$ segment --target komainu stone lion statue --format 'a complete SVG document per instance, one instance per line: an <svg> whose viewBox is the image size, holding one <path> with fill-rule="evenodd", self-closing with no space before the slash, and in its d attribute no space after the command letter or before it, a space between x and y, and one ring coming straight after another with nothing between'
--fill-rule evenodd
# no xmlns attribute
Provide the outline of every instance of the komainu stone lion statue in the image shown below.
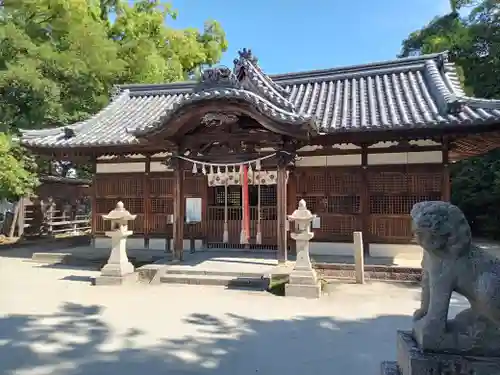
<svg viewBox="0 0 500 375"><path fill-rule="evenodd" d="M411 211L414 232L418 243L424 250L422 265L423 266L421 306L414 314L413 335L420 348L424 350L474 355L500 356L500 262L496 257L472 244L470 227L462 211L457 207L449 203L440 201L424 201L414 205ZM457 292L467 298L471 307L461 312L452 320L447 320L450 301L453 292Z"/></svg>

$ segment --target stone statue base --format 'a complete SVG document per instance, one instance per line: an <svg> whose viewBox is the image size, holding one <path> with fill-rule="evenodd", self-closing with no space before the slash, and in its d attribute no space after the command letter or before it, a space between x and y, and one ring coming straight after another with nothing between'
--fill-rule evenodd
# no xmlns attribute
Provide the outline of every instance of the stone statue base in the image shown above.
<svg viewBox="0 0 500 375"><path fill-rule="evenodd" d="M381 370L382 375L439 375L446 374L469 375L500 375L500 356L496 357L488 356L464 356L460 355L429 352L424 352L419 349L416 342L410 332L398 331L397 344L397 362L383 362Z"/></svg>
<svg viewBox="0 0 500 375"><path fill-rule="evenodd" d="M316 273L314 269L308 270L300 270L294 269L291 273L289 277L289 283L285 285L285 296L299 297L308 298L320 298L321 294L321 286L317 278Z"/></svg>
<svg viewBox="0 0 500 375"><path fill-rule="evenodd" d="M446 327L446 332L440 335L438 343L433 351L451 354L470 356L496 356L500 355L500 328L486 318L476 313L470 307L457 314L455 318L448 321ZM422 348L422 341L417 332L413 331L413 337Z"/></svg>

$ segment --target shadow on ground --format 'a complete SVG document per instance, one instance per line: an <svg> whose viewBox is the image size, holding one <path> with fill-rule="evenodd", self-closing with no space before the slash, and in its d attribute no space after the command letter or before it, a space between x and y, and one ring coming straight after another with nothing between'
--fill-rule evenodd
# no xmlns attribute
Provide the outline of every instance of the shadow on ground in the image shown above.
<svg viewBox="0 0 500 375"><path fill-rule="evenodd" d="M196 331L196 336L187 336L182 339L157 342L148 347L142 339L143 333L133 328L119 337L101 318L104 308L100 306L87 306L76 304L64 304L56 315L17 315L0 318L0 374L63 374L67 375L134 374L229 374L306 374L314 370L315 375L328 374L377 374L379 360L393 358L395 353L387 353L387 347L393 347L396 329L408 327L409 316L383 316L375 319L359 321L338 321L329 317L305 317L292 320L277 320L267 321L251 319L229 314L224 321L209 315L193 313L184 319ZM362 335L368 340L358 340Z"/></svg>

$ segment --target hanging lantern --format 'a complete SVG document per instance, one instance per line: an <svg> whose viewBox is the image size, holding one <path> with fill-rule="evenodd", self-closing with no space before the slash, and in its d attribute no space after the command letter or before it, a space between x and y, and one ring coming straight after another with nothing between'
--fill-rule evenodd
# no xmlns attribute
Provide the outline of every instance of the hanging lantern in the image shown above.
<svg viewBox="0 0 500 375"><path fill-rule="evenodd" d="M210 170L209 168L210 172L208 173L213 174L214 174L214 170L212 165L210 165Z"/></svg>
<svg viewBox="0 0 500 375"><path fill-rule="evenodd" d="M251 172L252 171L252 167L250 162L248 165L248 172Z"/></svg>
<svg viewBox="0 0 500 375"><path fill-rule="evenodd" d="M192 173L195 174L197 173L197 164L195 163L193 163Z"/></svg>
<svg viewBox="0 0 500 375"><path fill-rule="evenodd" d="M261 161L259 158L256 162L255 169L257 170L261 170Z"/></svg>
<svg viewBox="0 0 500 375"><path fill-rule="evenodd" d="M202 171L203 175L206 175L207 173L206 167L204 163L202 166Z"/></svg>

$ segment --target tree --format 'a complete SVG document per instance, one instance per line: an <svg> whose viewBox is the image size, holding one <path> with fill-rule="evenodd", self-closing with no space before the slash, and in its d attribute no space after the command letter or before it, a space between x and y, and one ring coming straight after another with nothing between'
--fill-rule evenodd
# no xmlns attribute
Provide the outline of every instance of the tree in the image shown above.
<svg viewBox="0 0 500 375"><path fill-rule="evenodd" d="M108 39L105 24L100 20L95 20L90 11L86 0L5 0L0 15L0 100L1 116L0 121L4 126L4 130L15 131L21 128L37 128L62 125L78 121L97 111L107 103L110 87L118 81L118 77L125 65L118 57L118 49L114 42Z"/></svg>
<svg viewBox="0 0 500 375"><path fill-rule="evenodd" d="M124 0L2 0L0 4L0 131L10 134L16 134L18 130L68 125L92 116L108 103L110 91L114 85L122 83L147 83L170 82L182 80L203 66L217 63L227 48L225 33L216 21L207 22L203 31L192 29L177 30L169 26L168 22L176 18L177 14L168 4L162 5L158 0L141 0L131 4ZM68 170L66 163L63 168L54 168L61 171Z"/></svg>
<svg viewBox="0 0 500 375"><path fill-rule="evenodd" d="M451 14L436 18L420 30L413 32L403 43L401 57L448 50L453 61L458 65L467 94L485 98L500 98L500 42L500 5L498 0L450 0ZM472 228L476 235L483 235L491 237L499 237L500 215L497 208L500 204L500 150L495 150L483 156L466 159L452 165L452 201L461 207L471 223ZM468 16L461 17L459 11L463 11L468 9Z"/></svg>
<svg viewBox="0 0 500 375"><path fill-rule="evenodd" d="M224 32L218 22L214 21L206 22L203 32L193 28L179 30L168 27L168 21L177 19L177 12L168 4L162 5L159 0L141 0L130 5L126 3L119 5L116 9L116 19L110 29L110 36L119 46L119 56L127 63L127 68L122 79L128 82L143 82L147 83L170 82L184 80L191 74L204 65L213 65L219 61L223 52L227 50L227 43Z"/></svg>
<svg viewBox="0 0 500 375"><path fill-rule="evenodd" d="M33 159L18 145L13 142L5 133L0 133L0 199L16 199L31 193L33 189L37 186L38 182L35 171Z"/></svg>

